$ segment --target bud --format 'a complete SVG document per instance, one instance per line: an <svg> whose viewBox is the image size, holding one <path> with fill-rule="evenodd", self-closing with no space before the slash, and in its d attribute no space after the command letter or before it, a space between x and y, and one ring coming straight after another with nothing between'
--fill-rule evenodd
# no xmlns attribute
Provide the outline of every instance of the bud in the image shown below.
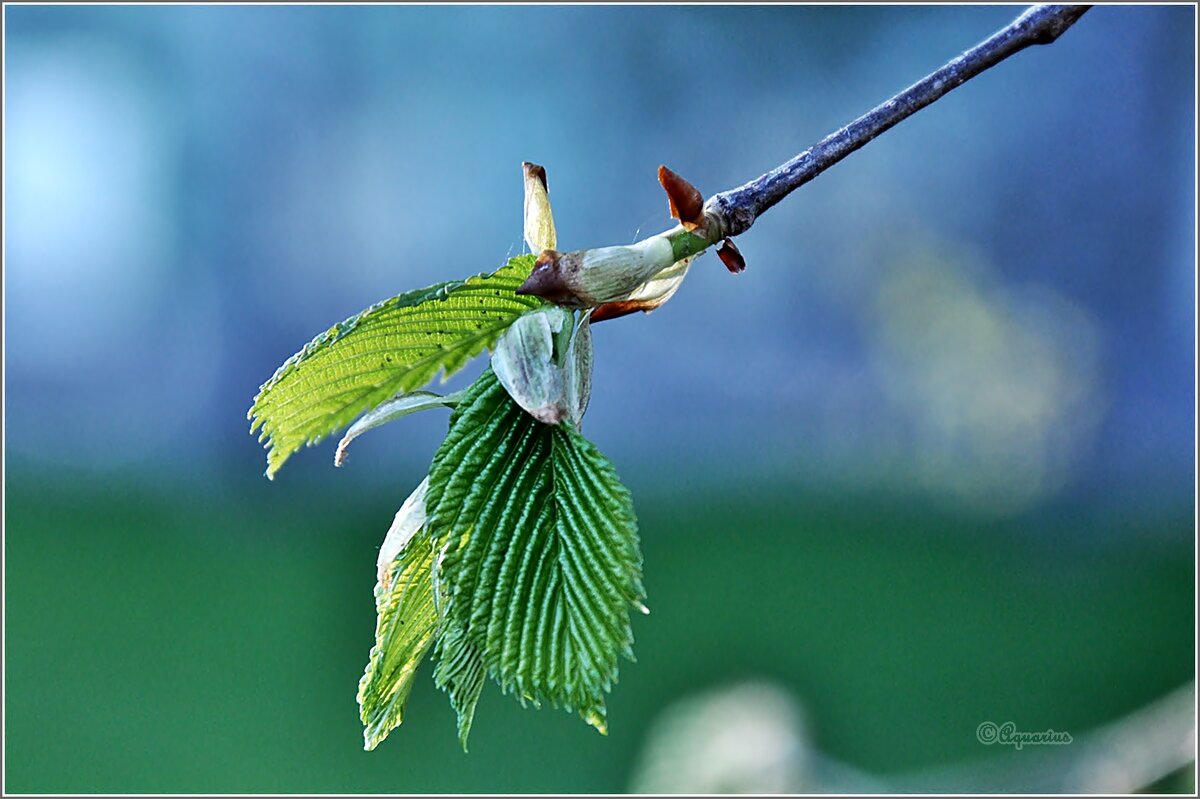
<svg viewBox="0 0 1200 799"><path fill-rule="evenodd" d="M385 590L390 587L394 566L394 562L406 545L426 523L426 512L425 499L428 486L427 476L405 501L396 514L381 546L377 561L377 575L379 583Z"/></svg>
<svg viewBox="0 0 1200 799"><path fill-rule="evenodd" d="M524 182L524 238L533 252L556 249L556 233L549 199L545 167L529 162L523 162Z"/></svg>
<svg viewBox="0 0 1200 799"><path fill-rule="evenodd" d="M627 297L627 301L639 303L643 306L643 310L652 310L660 306L670 299L677 290L686 276L690 266L697 256L689 256L678 261L671 266L654 275L651 279L634 291Z"/></svg>
<svg viewBox="0 0 1200 799"><path fill-rule="evenodd" d="M676 261L671 241L664 235L657 235L632 245L607 247L564 253L549 250L542 253L529 277L515 293L535 295L565 306L585 308L625 299L657 273L673 265Z"/></svg>
<svg viewBox="0 0 1200 799"><path fill-rule="evenodd" d="M586 407L590 393L590 377L592 360L590 331L586 324L574 330L574 314L562 308L554 307L524 314L504 332L498 341L491 359L492 369L509 394L523 409L545 424L558 424L565 420L577 425Z"/></svg>
<svg viewBox="0 0 1200 799"><path fill-rule="evenodd" d="M651 312L670 299L680 286L696 256L689 256L656 274L648 281L631 293L624 300L602 304L593 311L590 318L593 323L615 318L637 312Z"/></svg>

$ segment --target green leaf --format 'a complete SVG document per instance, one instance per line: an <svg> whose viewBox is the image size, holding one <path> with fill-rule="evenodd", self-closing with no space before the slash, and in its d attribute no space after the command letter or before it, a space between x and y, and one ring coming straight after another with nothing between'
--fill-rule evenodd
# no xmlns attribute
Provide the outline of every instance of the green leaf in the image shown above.
<svg viewBox="0 0 1200 799"><path fill-rule="evenodd" d="M435 685L449 694L451 704L456 712L460 744L465 752L476 705L481 693L486 672L480 651L469 639L461 627L451 621L437 642L438 661L434 674Z"/></svg>
<svg viewBox="0 0 1200 799"><path fill-rule="evenodd" d="M375 640L364 675L360 681L357 697L364 729L365 750L373 750L403 719L404 709L417 668L433 642L437 621L432 578L433 546L428 532L422 529L407 544L376 585L375 592L378 617Z"/></svg>
<svg viewBox="0 0 1200 799"><path fill-rule="evenodd" d="M439 568L440 590L448 602L448 614L479 650L486 667L504 690L536 705L545 702L577 711L589 722L604 732L604 694L617 678L619 652L632 658L629 608L642 608L641 557L632 502L610 463L572 427L544 425L520 409L489 370L467 390L451 418L450 431L432 463L427 500L427 527L446 552Z"/></svg>
<svg viewBox="0 0 1200 799"><path fill-rule="evenodd" d="M526 255L513 258L497 272L409 292L374 305L324 332L287 360L261 388L248 415L252 433L261 428L259 439L269 448L267 476L272 478L288 457L303 445L310 445L350 423L357 415L402 392L416 390L431 381L441 370L446 378L486 348L492 347L500 334L521 314L546 304L539 298L514 294L531 270L535 256Z"/></svg>

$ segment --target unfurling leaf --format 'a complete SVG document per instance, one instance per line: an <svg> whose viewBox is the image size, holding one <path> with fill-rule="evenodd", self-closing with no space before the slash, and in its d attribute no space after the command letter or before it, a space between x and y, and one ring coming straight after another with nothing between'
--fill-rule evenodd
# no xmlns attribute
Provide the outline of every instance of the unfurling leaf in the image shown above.
<svg viewBox="0 0 1200 799"><path fill-rule="evenodd" d="M434 602L432 574L433 552L430 536L422 529L404 546L396 560L387 565L387 585L383 579L376 585L375 594L378 615L375 640L365 672L360 682L357 696L364 729L365 750L373 750L403 719L403 713L416 671L433 641L437 620Z"/></svg>
<svg viewBox="0 0 1200 799"><path fill-rule="evenodd" d="M416 391L399 395L381 404L363 415L349 428L339 443L335 452L334 465L340 467L345 463L350 443L360 435L371 429L411 414L424 410L440 407L454 407L460 396L458 392L445 396L427 391Z"/></svg>
<svg viewBox="0 0 1200 799"><path fill-rule="evenodd" d="M570 425L546 426L521 410L489 370L469 388L452 416L449 433L433 461L427 498L427 529L447 549L439 567L440 589L450 622L458 624L502 689L536 705L544 702L574 710L599 729L604 730L604 694L617 678L619 653L632 657L631 607L642 608L641 557L632 502L608 461Z"/></svg>
<svg viewBox="0 0 1200 799"><path fill-rule="evenodd" d="M496 377L516 402L541 422L554 425L566 420L578 426L589 400L592 359L590 330L585 318L576 329L573 312L557 307L551 307L524 315L504 332L495 346L491 360L492 369Z"/></svg>
<svg viewBox="0 0 1200 799"><path fill-rule="evenodd" d="M267 476L271 478L291 454L304 445L310 445L350 423L356 416L401 393L419 389L441 372L448 377L493 343L518 316L545 304L537 298L514 294L533 268L533 255L515 257L498 271L403 294L377 304L322 333L284 363L262 387L248 415L269 450Z"/></svg>
<svg viewBox="0 0 1200 799"><path fill-rule="evenodd" d="M585 316L579 323L570 343L563 369L563 376L566 406L568 410L568 419L575 428L579 428L590 401L593 364L593 351L590 319Z"/></svg>
<svg viewBox="0 0 1200 799"><path fill-rule="evenodd" d="M386 589L390 587L391 577L395 568L395 560L426 523L426 506L425 501L428 485L427 476L403 503L395 515L382 544L377 559L377 580Z"/></svg>

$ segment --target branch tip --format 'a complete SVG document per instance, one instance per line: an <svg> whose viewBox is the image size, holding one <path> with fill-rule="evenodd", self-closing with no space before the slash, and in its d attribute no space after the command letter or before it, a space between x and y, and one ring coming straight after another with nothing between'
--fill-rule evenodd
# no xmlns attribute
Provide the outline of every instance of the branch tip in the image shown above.
<svg viewBox="0 0 1200 799"><path fill-rule="evenodd" d="M933 103L953 89L1015 54L1031 46L1053 43L1089 10L1089 5L1037 5L1029 7L1009 24L966 52L957 56L913 85L829 135L780 166L743 185L716 195L709 203L725 224L721 231L732 236L746 231L761 214L792 192L911 115Z"/></svg>

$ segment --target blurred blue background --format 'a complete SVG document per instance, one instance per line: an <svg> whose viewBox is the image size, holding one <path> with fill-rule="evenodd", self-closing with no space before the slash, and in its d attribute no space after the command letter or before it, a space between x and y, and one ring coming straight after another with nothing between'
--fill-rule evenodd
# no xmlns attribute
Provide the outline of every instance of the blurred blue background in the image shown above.
<svg viewBox="0 0 1200 799"><path fill-rule="evenodd" d="M652 617L635 622L639 663L624 666L604 740L563 713L522 711L491 688L484 695L469 757L456 752L450 710L422 678L405 725L374 754L363 754L352 697L371 641L374 553L395 509L421 477L445 429L441 415L414 416L364 437L346 468L333 470L331 442L296 455L273 484L244 415L260 382L313 335L384 296L493 268L521 250L521 160L546 164L562 249L628 242L670 226L655 169L664 162L710 195L758 176L1009 22L1015 7L5 7L6 788L13 791L618 791L626 788L655 713L687 692L745 675L770 675L805 703L816 746L873 773L902 773L985 755L973 731L986 717L1085 732L1190 681L1194 663L1195 10L1190 7L1097 7L1053 45L1019 53L873 142L770 211L738 242L750 268L734 277L707 255L663 310L598 326L595 386L585 429L621 470L640 512Z"/></svg>

